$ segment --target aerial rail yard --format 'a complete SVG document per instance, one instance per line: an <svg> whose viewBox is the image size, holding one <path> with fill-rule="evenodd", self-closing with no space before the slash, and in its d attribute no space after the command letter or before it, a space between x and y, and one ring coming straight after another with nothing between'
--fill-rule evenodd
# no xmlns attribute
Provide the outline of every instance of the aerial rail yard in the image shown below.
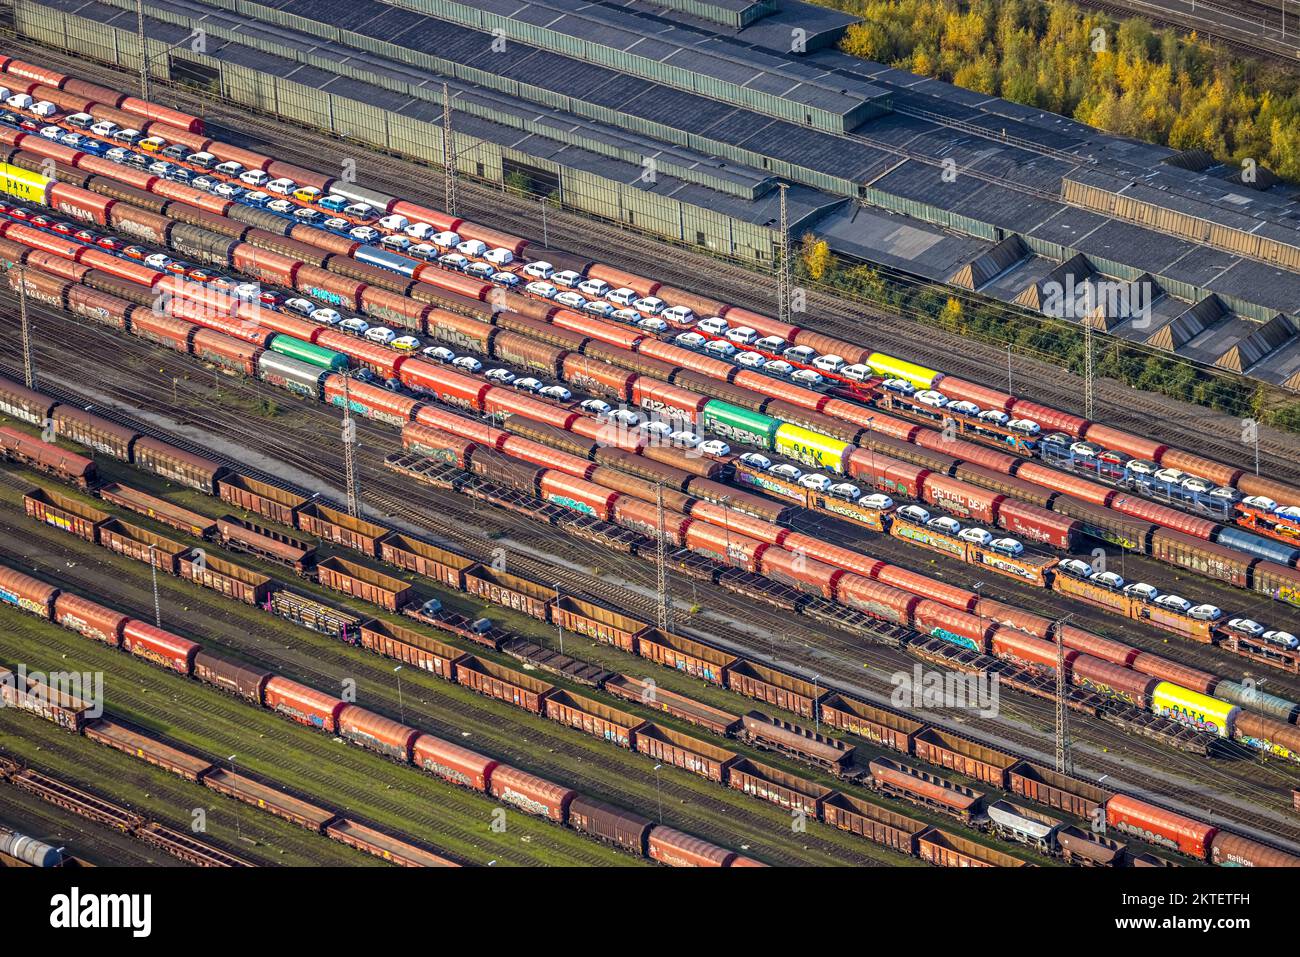
<svg viewBox="0 0 1300 957"><path fill-rule="evenodd" d="M10 325L0 386L1 739L0 862L45 869L144 861L247 870L309 861L433 868L510 865L663 867L904 866L967 868L1293 867L1300 859L1300 471L1257 469L1248 447L1233 461L1109 425L879 348L772 317L620 267L616 248L601 263L317 171L207 135L202 118L21 60L0 56L0 284ZM901 674L999 689L994 709L894 695ZM106 675L103 708L46 680L60 662ZM7 824L44 806L78 824L65 846ZM188 807L202 805L215 825L187 832Z"/></svg>

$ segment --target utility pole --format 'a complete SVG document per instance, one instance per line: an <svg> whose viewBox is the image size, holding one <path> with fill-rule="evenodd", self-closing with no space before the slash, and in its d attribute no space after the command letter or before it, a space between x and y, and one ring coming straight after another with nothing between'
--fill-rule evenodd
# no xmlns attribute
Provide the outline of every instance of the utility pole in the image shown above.
<svg viewBox="0 0 1300 957"><path fill-rule="evenodd" d="M559 651L562 656L564 653L564 632L562 623L558 614L556 614L556 621L559 643ZM554 587L555 592L556 608L558 610L561 594L558 582Z"/></svg>
<svg viewBox="0 0 1300 957"><path fill-rule="evenodd" d="M658 627L665 632L671 631L672 623L671 604L668 594L668 583L666 566L667 544L663 495L663 485L656 485L657 525L657 563L658 615Z"/></svg>
<svg viewBox="0 0 1300 957"><path fill-rule="evenodd" d="M140 79L141 99L146 101L150 99L149 57L147 51L147 46L144 22L144 7L143 0L136 0L138 50L140 61Z"/></svg>
<svg viewBox="0 0 1300 957"><path fill-rule="evenodd" d="M1008 394L1013 394L1012 377L1012 343L1008 341L1007 348L1007 366L1008 388Z"/></svg>
<svg viewBox="0 0 1300 957"><path fill-rule="evenodd" d="M351 414L349 382L351 377L344 374L344 411L342 427L342 435L344 444L345 478L347 490L347 504L349 516L359 517L359 477L355 458L356 426Z"/></svg>
<svg viewBox="0 0 1300 957"><path fill-rule="evenodd" d="M777 280L778 312L780 321L787 323L791 322L791 299L793 292L791 242L787 200L788 184L782 182L778 184L780 192L780 211L781 257L777 264Z"/></svg>
<svg viewBox="0 0 1300 957"><path fill-rule="evenodd" d="M445 81L442 88L443 106L442 126L443 130L443 152L445 195L445 206L447 214L455 216L456 200L456 158L453 139L451 96L449 86Z"/></svg>
<svg viewBox="0 0 1300 957"><path fill-rule="evenodd" d="M1091 324L1085 317L1084 321L1085 363L1084 375L1085 379L1085 418L1092 419L1094 412L1094 391L1093 380L1094 376L1093 361L1093 329Z"/></svg>
<svg viewBox="0 0 1300 957"><path fill-rule="evenodd" d="M155 612L155 621L156 627L161 628L161 610L157 574L156 547L152 542L149 546L149 554L151 573L153 597Z"/></svg>
<svg viewBox="0 0 1300 957"><path fill-rule="evenodd" d="M1072 616L1067 616L1057 621L1056 628L1056 694L1055 727L1055 763L1057 772L1063 774L1073 774L1073 769L1069 741L1067 696L1067 687L1062 629Z"/></svg>
<svg viewBox="0 0 1300 957"><path fill-rule="evenodd" d="M19 266L19 300L21 324L21 341L23 357L24 379L27 389L36 389L36 378L34 362L33 340L28 308L26 272L23 268Z"/></svg>

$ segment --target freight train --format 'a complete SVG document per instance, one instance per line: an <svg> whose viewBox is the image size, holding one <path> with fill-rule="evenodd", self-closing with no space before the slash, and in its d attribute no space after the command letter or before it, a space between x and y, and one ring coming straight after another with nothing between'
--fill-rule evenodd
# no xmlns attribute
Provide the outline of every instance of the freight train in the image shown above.
<svg viewBox="0 0 1300 957"><path fill-rule="evenodd" d="M511 605L545 620L557 621L572 630L633 650L652 660L667 662L748 695L771 700L802 714L818 714L829 726L845 728L933 761L939 748L960 747L951 735L938 742L917 721L900 737L898 724L908 720L857 701L850 704L838 696L803 697L787 677L782 686L765 680L768 670L733 659L697 658L689 666L687 649L665 645L673 637L655 634L650 626L588 604L569 600L566 607L516 591L516 598L506 597L511 589L525 589L527 582L512 575L479 589L473 582L487 571L452 553L391 534L351 539L352 546L437 580ZM403 660L488 693L585 728L622 728L627 747L635 747L638 720L628 715L620 726L617 713L607 710L598 716L585 710L581 701L546 701L553 686L542 685L521 672L504 669L411 633L398 633L390 626L363 628L360 643L374 651ZM832 770L843 769L850 750L831 740L753 713L745 719L715 720L713 729L737 734L759 745L790 754ZM141 644L127 650L244 696L261 695L261 705L277 707L259 676L222 674L220 665L208 665L199 647L175 635L162 650ZM1179 712L1204 725L1213 719L1206 710L1220 706L1211 699L1149 678L1146 684L1156 707ZM280 701L301 722L339 729L336 701L317 701L313 711L300 693ZM757 782L766 771L752 764L737 770L736 787L763 795L780 795L791 780ZM96 639L112 642L116 622L88 625L95 618L80 608L55 619ZM285 505L281 497L251 498L250 482L245 478L228 497L244 506L272 513ZM863 833L863 819L842 808L838 812L816 811L831 823ZM20 600L24 607L39 614L44 592L39 589ZM698 720L698 709L674 710L669 697L660 706L690 720ZM476 641L502 647L480 629L459 631ZM1238 709L1230 707L1217 732L1225 735ZM392 739L387 745L371 741L369 746L392 752ZM24 589L6 586L0 593L19 595ZM664 743L649 745L662 760ZM708 649L697 645L692 650L705 655ZM622 744L618 733L604 735ZM939 758L949 767L951 758Z"/></svg>
<svg viewBox="0 0 1300 957"><path fill-rule="evenodd" d="M215 180L234 180L238 170L264 171L264 178L289 184L282 190L290 207L313 208L350 227L366 222L378 243L385 234L400 234L407 225L465 240L497 253L493 261L517 269L528 242L383 195L366 193L327 177L201 137L201 122L184 114L145 104L185 127L162 121L129 140L119 136L114 142L127 155L147 133L146 145L134 153L144 168L164 157L162 175L142 170L135 177L145 188L163 183L169 198L180 196L195 208L230 209L232 205L183 186L195 171ZM1101 444L1106 448L1145 457L1169 468L1184 469L1230 486L1241 481L1243 493L1258 497L1273 494L1286 503L1300 499L1296 490L1072 416L896 358L824 336L594 263L569 264L570 287L583 279L686 308L686 314L708 315L761 335L886 376L902 380L923 391L941 388L956 402L971 402L990 415L1013 417ZM98 141L86 122L72 124L59 111L111 123L132 122L130 114L107 104L139 101L15 60L15 71L5 71L29 93L49 106L17 129L64 130L62 135L79 137L69 145L29 136L34 153L74 169L83 156L93 168L125 176L127 172L100 158L101 147L87 155L73 147ZM278 218L268 212L273 233L297 228L308 243L342 251L413 279L427 264L402 253L410 246L406 240L390 249L372 247L349 236L331 235L286 213ZM998 425L985 415L978 420L985 433ZM40 189L28 183L24 198L32 199ZM86 214L85 206L72 201L69 212ZM177 183L166 178L175 169L186 173ZM459 286L461 277L445 276L439 281ZM89 99L69 88L91 93L103 100ZM14 133L14 146L20 145L23 132ZM237 163L238 169L217 168L224 163ZM57 78L62 88L48 85ZM959 422L964 412L952 413ZM35 75L48 82L33 82Z"/></svg>
<svg viewBox="0 0 1300 957"><path fill-rule="evenodd" d="M166 669L207 684L299 723L340 737L402 763L412 765L454 784L487 793L523 812L543 817L649 858L689 866L754 866L754 861L525 772L265 670L226 659L177 634L140 621L64 589L56 588L0 565L0 600ZM7 705L38 713L68 730L132 753L146 754L151 762L241 799L269 805L273 811L323 834L340 816L262 787L200 759L174 757L174 751L105 719L86 720L89 705L33 687L15 692L13 673L3 669L0 684Z"/></svg>

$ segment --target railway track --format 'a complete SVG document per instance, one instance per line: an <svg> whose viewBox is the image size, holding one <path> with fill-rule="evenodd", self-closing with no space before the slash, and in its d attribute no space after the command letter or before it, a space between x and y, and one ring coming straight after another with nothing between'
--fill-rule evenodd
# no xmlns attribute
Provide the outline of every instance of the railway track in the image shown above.
<svg viewBox="0 0 1300 957"><path fill-rule="evenodd" d="M771 312L776 299L774 278L742 264L656 239L627 227L564 211L543 212L540 203L464 180L458 185L459 212L521 235L537 237L542 216L552 246L596 259L613 259L621 266L752 309ZM363 185L438 207L442 202L440 172L411 160L378 152L324 133L295 127L294 137L286 138L279 121L179 87L164 87L167 93L154 99L206 116L213 133L233 141L261 145L284 160L319 170L355 162L359 151L365 155L358 171ZM878 347L976 381L1002 387L989 373L1007 366L1004 348L952 334L901 315L813 288L808 294L809 327L857 342L868 323L870 339ZM1253 464L1255 446L1243 443L1241 419L1136 390L1108 379L1095 382L1095 414L1106 422L1145 435L1159 421L1161 436L1172 444L1216 456L1228 462ZM1043 358L1016 356L1017 393L1071 412L1082 413L1082 379ZM1300 482L1300 462L1294 437L1262 426L1258 450L1261 470L1285 481ZM119 88L130 88L134 80L118 69L67 56L16 37L14 47L71 72ZM911 280L923 287L940 288L923 280Z"/></svg>
<svg viewBox="0 0 1300 957"><path fill-rule="evenodd" d="M1234 49L1294 66L1300 56L1300 5L1284 0L1117 0L1078 0L1080 6L1102 10L1122 17L1141 16L1158 25L1178 27L1218 41Z"/></svg>
<svg viewBox="0 0 1300 957"><path fill-rule="evenodd" d="M1200 812L1209 798L1219 818L1230 818L1282 839L1294 840L1300 832L1285 811L1291 769L1254 762L1230 769L1161 748L1105 725L1075 722L1075 745L1079 763L1114 780L1158 782L1159 796ZM757 659L791 664L874 700L887 702L893 688L888 675L910 670L915 660L898 651L873 645L779 612L739 602L725 593L709 592L710 610L680 630ZM429 506L411 505L411 487L393 481L378 464L383 452L371 453L362 445L363 496L378 520L403 517L411 527L433 529L458 549L483 556L491 550L480 536L467 530L464 520L465 502L420 486ZM269 435L263 425L209 404L191 419L209 435L219 435L336 485L342 470L337 458L310 437ZM1016 696L994 720L950 709L924 717L961 734L978 730L995 746L1007 747L1050 764L1052 758L1041 749L1045 733L1049 738L1053 720L1050 703ZM573 569L541 558L532 559L573 594L599 598L621 609L643 608L653 588L647 568L637 560L603 553L598 562L618 572L618 578ZM147 389L135 370L124 370L106 355L106 374L98 387L129 409L150 401L165 409L171 402L165 383ZM491 514L480 509L478 515L512 534L507 545L536 539L538 528L512 513ZM184 374L179 358L151 356L147 364L161 363L165 381L172 369ZM363 443L383 444L385 438L363 427ZM81 390L75 371L64 368L60 378ZM323 428L333 429L338 421L319 407ZM210 448L192 442L193 449L210 454ZM142 428L175 440L156 427ZM681 594L681 580L674 575L676 594ZM783 636L777 652L775 635ZM540 568L530 563L519 570Z"/></svg>

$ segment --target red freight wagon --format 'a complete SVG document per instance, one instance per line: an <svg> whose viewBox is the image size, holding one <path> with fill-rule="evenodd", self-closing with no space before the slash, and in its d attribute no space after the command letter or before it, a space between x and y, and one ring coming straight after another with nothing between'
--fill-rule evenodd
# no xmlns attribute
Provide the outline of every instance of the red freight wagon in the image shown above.
<svg viewBox="0 0 1300 957"><path fill-rule="evenodd" d="M1009 410L1014 418L1026 419L1038 423L1044 433L1056 431L1064 432L1076 438L1081 438L1090 424L1089 420L1017 397Z"/></svg>
<svg viewBox="0 0 1300 957"><path fill-rule="evenodd" d="M726 303L704 297L691 291L665 285L661 285L655 295L671 305L684 306L690 309L699 317L720 316L727 307Z"/></svg>
<svg viewBox="0 0 1300 957"><path fill-rule="evenodd" d="M339 714L348 705L344 701L287 679L277 676L267 682L265 690L265 704L268 709L282 713L299 723L318 728L333 733L337 731Z"/></svg>
<svg viewBox="0 0 1300 957"><path fill-rule="evenodd" d="M1046 673L1055 672L1057 660L1057 651L1055 643L1039 639L1002 625L994 626L992 635L991 650L993 654L1032 670ZM1062 655L1067 669L1080 652L1070 649L1065 649Z"/></svg>
<svg viewBox="0 0 1300 957"><path fill-rule="evenodd" d="M597 467L595 463L577 456L516 435L509 435L502 440L501 450L504 454L582 479L590 479L592 473Z"/></svg>
<svg viewBox="0 0 1300 957"><path fill-rule="evenodd" d="M1158 461L1168 447L1164 444L1138 437L1114 428L1093 422L1084 431L1083 438L1100 446L1104 449L1124 452L1138 459Z"/></svg>
<svg viewBox="0 0 1300 957"><path fill-rule="evenodd" d="M743 369L732 377L732 382L739 386L745 387L804 408L822 412L832 400L827 396L788 382L782 381L749 369ZM881 418L877 413L876 420Z"/></svg>
<svg viewBox="0 0 1300 957"><path fill-rule="evenodd" d="M480 421L427 404L421 406L416 412L415 421L431 428L439 429L470 440L497 451L508 433ZM409 368L408 364L403 366L403 374Z"/></svg>
<svg viewBox="0 0 1300 957"><path fill-rule="evenodd" d="M1122 513L1178 531L1195 538L1208 541L1217 527L1216 522L1131 495L1117 495L1109 506Z"/></svg>
<svg viewBox="0 0 1300 957"><path fill-rule="evenodd" d="M915 856L917 852L917 836L930 827L926 822L891 811L852 795L839 793L833 795L826 800L823 811L825 822L830 825L860 836L909 856Z"/></svg>
<svg viewBox="0 0 1300 957"><path fill-rule="evenodd" d="M241 374L251 377L256 375L256 361L263 349L258 345L236 339L211 329L204 328L196 331L193 338L192 350L195 357Z"/></svg>
<svg viewBox="0 0 1300 957"><path fill-rule="evenodd" d="M491 386L485 394L483 400L483 409L495 416L500 417L510 414L516 414L567 430L575 421L585 417L578 413L558 405L542 401L500 386Z"/></svg>
<svg viewBox="0 0 1300 957"><path fill-rule="evenodd" d="M763 551L760 557L760 570L763 575L802 591L830 599L834 598L836 585L840 578L848 573L843 570L808 558L803 554L772 546Z"/></svg>
<svg viewBox="0 0 1300 957"><path fill-rule="evenodd" d="M1227 465L1177 449L1170 448L1163 453L1158 461L1162 468L1174 468L1212 481L1219 485L1233 487L1246 474L1244 470Z"/></svg>
<svg viewBox="0 0 1300 957"><path fill-rule="evenodd" d="M1011 627L1037 638L1046 638L1051 632L1054 622L1050 619L992 599L980 598L972 610L974 614Z"/></svg>
<svg viewBox="0 0 1300 957"><path fill-rule="evenodd" d="M661 285L659 282L636 275L606 264L596 263L589 268L587 274L589 278L605 281L613 288L631 288L642 298L654 295Z"/></svg>
<svg viewBox="0 0 1300 957"><path fill-rule="evenodd" d="M672 867L726 867L736 859L736 852L727 850L700 839L660 825L651 829L648 841L648 855L651 859Z"/></svg>
<svg viewBox="0 0 1300 957"><path fill-rule="evenodd" d="M500 762L429 734L420 734L414 742L412 763L417 767L452 783L481 792L486 791L488 779Z"/></svg>
<svg viewBox="0 0 1300 957"><path fill-rule="evenodd" d="M778 336L787 342L795 342L800 329L798 327L783 323L768 316L733 306L726 306L720 315L728 320L730 327L747 326L756 330L761 337Z"/></svg>
<svg viewBox="0 0 1300 957"><path fill-rule="evenodd" d="M447 405L477 411L484 408L485 397L491 387L489 383L422 359L412 358L400 366L399 379L406 386L415 390L422 390L431 394Z"/></svg>
<svg viewBox="0 0 1300 957"><path fill-rule="evenodd" d="M929 600L923 600L914 611L914 626L918 632L982 652L986 652L988 635L991 627L987 621L969 613Z"/></svg>
<svg viewBox="0 0 1300 957"><path fill-rule="evenodd" d="M50 189L50 205L75 220L94 223L101 226L108 225L111 211L116 203L116 200L65 183L55 182Z"/></svg>
<svg viewBox="0 0 1300 957"><path fill-rule="evenodd" d="M614 523L637 532L651 539L657 540L659 535L659 512L657 504L652 503L621 494L615 502L611 519ZM663 518L663 534L668 541L677 546L683 546L686 529L692 520L682 513L669 510L665 507Z"/></svg>
<svg viewBox="0 0 1300 957"><path fill-rule="evenodd" d="M1131 665L1139 651L1132 647L1100 636L1076 626L1067 624L1057 626L1063 642L1068 647L1100 659L1126 667Z"/></svg>
<svg viewBox="0 0 1300 957"><path fill-rule="evenodd" d="M1072 549L1081 531L1081 521L1011 498L1004 498L999 505L997 513L997 525L1019 538L1044 544L1066 551Z"/></svg>
<svg viewBox="0 0 1300 957"><path fill-rule="evenodd" d="M435 227L439 231L456 231L464 221L448 214L403 200L399 200L392 204L388 211L393 214L405 216L411 223L425 223Z"/></svg>
<svg viewBox="0 0 1300 957"><path fill-rule="evenodd" d="M697 501L691 506L690 514L692 518L771 544L782 545L791 534L790 530L737 511L736 509L706 501ZM785 546L804 554L802 549L797 549L793 544Z"/></svg>
<svg viewBox="0 0 1300 957"><path fill-rule="evenodd" d="M120 104L120 109L145 119L164 123L190 133L202 133L204 128L202 119L165 107L155 103L128 96Z"/></svg>
<svg viewBox="0 0 1300 957"><path fill-rule="evenodd" d="M753 572L758 571L758 561L763 551L769 545L743 535L696 520L687 527L684 539L686 547L722 563Z"/></svg>
<svg viewBox="0 0 1300 957"><path fill-rule="evenodd" d="M455 663L465 657L465 653L438 640L408 628L375 619L361 625L360 645L368 650L429 672L447 680L453 680Z"/></svg>
<svg viewBox="0 0 1300 957"><path fill-rule="evenodd" d="M1133 659L1130 667L1135 671L1167 681L1202 694L1210 694L1220 679L1215 675L1177 663L1147 652L1139 652Z"/></svg>
<svg viewBox="0 0 1300 957"><path fill-rule="evenodd" d="M53 603L60 590L14 570L0 566L0 600L18 607L47 619L51 618Z"/></svg>
<svg viewBox="0 0 1300 957"><path fill-rule="evenodd" d="M301 264L296 260L278 253L262 249L245 242L241 242L235 245L232 256L232 264L235 270L245 273L267 285L293 288L296 272Z"/></svg>
<svg viewBox="0 0 1300 957"><path fill-rule="evenodd" d="M456 230L463 240L477 240L481 241L491 248L501 248L510 251L517 259L522 258L524 248L529 244L527 240L467 221L462 221Z"/></svg>
<svg viewBox="0 0 1300 957"><path fill-rule="evenodd" d="M480 301L486 301L494 288L490 284L475 280L467 276L447 272L431 265L426 265L417 270L416 279L440 289Z"/></svg>
<svg viewBox="0 0 1300 957"><path fill-rule="evenodd" d="M195 655L200 651L200 645L166 630L132 619L122 627L122 648L132 654L186 675L191 672Z"/></svg>
<svg viewBox="0 0 1300 957"><path fill-rule="evenodd" d="M986 523L993 523L998 505L1005 499L1004 495L974 486L954 478L932 473L925 478L922 488L924 500L957 516L974 519Z"/></svg>
<svg viewBox="0 0 1300 957"><path fill-rule="evenodd" d="M872 581L860 575L847 573L839 579L836 588L838 602L872 617L905 626L911 626L916 606L921 600L921 596L881 583Z"/></svg>
<svg viewBox="0 0 1300 957"><path fill-rule="evenodd" d="M665 420L677 422L688 422L693 425L697 424L708 398L647 376L640 376L632 383L632 400L635 405Z"/></svg>
<svg viewBox="0 0 1300 957"><path fill-rule="evenodd" d="M325 403L343 408L346 403L353 412L400 427L411 422L420 405L418 401L392 392L380 387L361 382L347 381L347 398L345 404L344 393L344 376L332 375L327 377L324 387Z"/></svg>
<svg viewBox="0 0 1300 957"><path fill-rule="evenodd" d="M550 320L554 325L627 350L633 350L639 342L646 338L645 333L591 316L562 309L556 312Z"/></svg>
<svg viewBox="0 0 1300 957"><path fill-rule="evenodd" d="M795 532L785 538L783 546L792 550L798 549L808 556L831 565L842 568L868 578L874 578L885 565L883 561L862 554L847 548L830 544L802 533Z"/></svg>
<svg viewBox="0 0 1300 957"><path fill-rule="evenodd" d="M421 732L356 706L346 705L337 713L338 735L370 750L376 751L403 763L409 763L413 744Z"/></svg>
<svg viewBox="0 0 1300 957"><path fill-rule="evenodd" d="M1106 804L1106 822L1108 826L1160 846L1179 851L1202 861L1209 857L1211 841L1219 829L1125 795L1119 794L1111 798Z"/></svg>
<svg viewBox="0 0 1300 957"><path fill-rule="evenodd" d="M54 602L54 620L64 627L77 632L88 638L114 646L120 646L124 627L130 619L128 615L114 611L87 599L62 591Z"/></svg>
<svg viewBox="0 0 1300 957"><path fill-rule="evenodd" d="M541 494L544 499L553 503L605 521L609 521L613 505L619 495L607 489L571 475L548 468L542 475L540 485Z"/></svg>
<svg viewBox="0 0 1300 957"><path fill-rule="evenodd" d="M1120 493L1090 480L1053 469L1032 461L1023 461L1014 474L1019 479L1072 496L1095 505L1106 506Z"/></svg>
<svg viewBox="0 0 1300 957"><path fill-rule="evenodd" d="M975 403L983 410L992 410L1008 412L1015 401L1015 397L997 390L951 376L944 376L941 387L943 394L954 400L963 400Z"/></svg>
<svg viewBox="0 0 1300 957"><path fill-rule="evenodd" d="M322 347L343 353L385 378L394 378L399 367L407 360L407 356L387 347L331 329L326 329L317 336L316 344Z"/></svg>
<svg viewBox="0 0 1300 957"><path fill-rule="evenodd" d="M874 577L879 581L923 596L958 610L969 611L979 597L976 593L947 584L889 564L882 565Z"/></svg>
<svg viewBox="0 0 1300 957"><path fill-rule="evenodd" d="M1071 666L1071 683L1106 697L1118 699L1146 711L1150 704L1152 692L1158 682L1156 678L1085 654L1079 654Z"/></svg>
<svg viewBox="0 0 1300 957"><path fill-rule="evenodd" d="M637 349L639 355L665 362L676 368L687 369L721 381L728 381L736 367L727 362L655 339L647 338L641 341ZM767 379L772 383L778 380Z"/></svg>
<svg viewBox="0 0 1300 957"><path fill-rule="evenodd" d="M560 786L509 766L498 764L491 772L489 778L489 794L527 813L547 818L558 823L564 823L567 819L570 804L578 795L577 791Z"/></svg>

